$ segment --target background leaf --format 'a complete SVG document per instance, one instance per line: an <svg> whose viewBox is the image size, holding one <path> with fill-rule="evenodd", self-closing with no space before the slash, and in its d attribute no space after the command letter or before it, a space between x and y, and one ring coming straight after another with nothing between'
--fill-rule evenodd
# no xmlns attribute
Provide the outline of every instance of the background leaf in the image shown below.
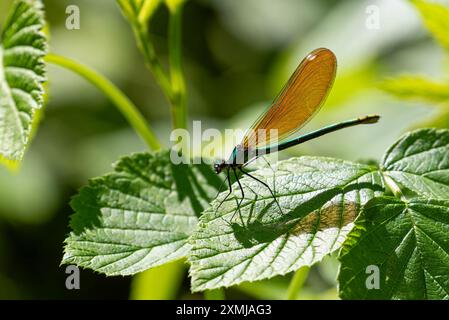
<svg viewBox="0 0 449 320"><path fill-rule="evenodd" d="M438 130L434 129L421 129L406 134L387 151L382 161L381 165L385 175L391 178L400 188L402 193L409 196L418 196L442 199L444 200L449 199L449 130L443 129Z"/></svg>
<svg viewBox="0 0 449 320"><path fill-rule="evenodd" d="M43 59L46 52L46 40L42 30L44 23L41 1L17 0L12 5L1 34L0 59L0 155L9 160L21 160L29 141L36 109L41 108L43 103L43 83L45 79L45 65Z"/></svg>
<svg viewBox="0 0 449 320"><path fill-rule="evenodd" d="M345 299L449 299L449 239L447 235L449 231L449 202L434 200L413 200L406 202L393 198L377 198L367 204L354 230L343 246L340 257L341 267L339 276L340 290L340 296ZM367 289L366 282L369 275L365 269L371 265L379 267L380 283L379 289Z"/></svg>
<svg viewBox="0 0 449 320"><path fill-rule="evenodd" d="M437 3L430 3L426 1L418 0L412 0L413 5L414 4L421 14L425 25L432 35L440 44L444 48L449 51L449 8L441 4Z"/></svg>
<svg viewBox="0 0 449 320"><path fill-rule="evenodd" d="M184 257L190 248L187 239L196 228L198 220L197 216L208 206L209 199L215 195L215 187L221 182L207 165L188 166L183 164L172 165L168 151L154 154L138 154L124 158L116 164L114 172L90 181L89 186L82 188L71 204L76 213L72 216L71 225L72 231L66 241L63 264L76 264L109 275L129 275Z"/></svg>
<svg viewBox="0 0 449 320"><path fill-rule="evenodd" d="M403 75L390 79L384 81L380 84L380 88L389 93L394 95L399 98L405 100L410 100L414 101L418 100L435 103L443 103L449 101L449 83L439 83L427 78L416 76Z"/></svg>
<svg viewBox="0 0 449 320"><path fill-rule="evenodd" d="M360 206L376 195L382 194L384 189L381 177L374 167L327 158L302 157L279 162L274 169L275 175L271 169L260 169L253 174L268 183L275 192L283 212L281 213L269 192L263 185L249 178L241 179L245 193L245 197L240 212L231 223L230 220L237 208L236 199L242 198L237 186L233 184L234 194L217 210L219 203L226 193L222 193L209 209L202 215L199 229L192 237L193 248L189 256L191 264L192 290L198 291L232 285L247 281L259 280L288 273L321 260L324 256L338 249L353 226L353 221L359 212Z"/></svg>

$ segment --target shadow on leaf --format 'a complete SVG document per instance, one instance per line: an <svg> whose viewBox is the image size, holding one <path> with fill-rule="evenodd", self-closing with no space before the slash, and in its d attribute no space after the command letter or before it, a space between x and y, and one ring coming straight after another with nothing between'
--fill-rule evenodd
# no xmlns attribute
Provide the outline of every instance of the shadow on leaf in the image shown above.
<svg viewBox="0 0 449 320"><path fill-rule="evenodd" d="M207 164L202 163L200 164L191 165L185 164L171 165L174 182L174 187L178 195L179 202L181 202L188 198L194 211L196 216L199 217L206 208L218 189L222 181L218 177ZM209 186L209 189L204 188L204 186Z"/></svg>
<svg viewBox="0 0 449 320"><path fill-rule="evenodd" d="M262 209L258 215L255 211L257 199L257 195L245 216L239 214L237 221L230 224L236 239L241 245L247 248L263 243L271 242L284 235L295 235L308 234L313 235L320 231L333 228L341 229L355 220L360 210L360 203L346 199L344 194L362 189L364 185L364 184L351 184L345 188L334 188L321 193L302 203L287 213L282 214L278 213L275 217L267 215L270 208L277 205L274 200ZM374 189L372 184L366 183L367 188Z"/></svg>

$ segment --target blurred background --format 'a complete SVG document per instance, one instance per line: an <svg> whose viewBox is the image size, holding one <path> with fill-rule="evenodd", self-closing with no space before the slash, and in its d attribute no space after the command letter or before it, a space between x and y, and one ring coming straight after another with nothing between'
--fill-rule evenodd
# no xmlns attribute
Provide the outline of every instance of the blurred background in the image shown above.
<svg viewBox="0 0 449 320"><path fill-rule="evenodd" d="M298 64L307 53L318 47L327 47L335 52L339 62L336 82L327 103L304 131L362 115L376 113L382 116L380 124L338 132L284 152L281 158L304 154L336 157L351 160L379 160L386 148L407 130L435 115L435 109L425 103L402 102L378 89L378 83L387 77L405 73L425 75L434 79L444 79L448 72L446 56L424 27L419 14L410 2L401 0L368 1L354 0L190 0L185 4L183 23L184 66L188 85L189 120L201 120L203 128L246 128L272 100ZM147 274L146 287L134 284L132 278L107 278L87 270L81 270L81 289L70 291L65 288L65 266L61 267L63 240L69 231L70 199L88 179L110 171L112 163L126 154L145 150L145 146L116 109L98 90L76 75L50 65L49 70L49 99L41 125L19 172L13 173L0 166L0 298L74 299L111 298L116 299L139 298L139 293L164 290ZM72 58L93 68L105 75L116 84L134 101L150 122L160 139L168 146L171 127L167 102L152 77L143 66L143 59L136 47L130 27L113 0L44 0L51 37L51 51ZM328 258L312 269L299 298L328 299L337 298L336 283L338 264L334 258ZM288 276L250 284L246 284L226 290L227 298L283 298L289 281ZM151 34L162 60L166 59L168 10L162 6L151 22ZM201 299L202 295L190 295L186 267L182 267L169 294L176 298ZM79 6L81 13L81 30L65 29L66 7L71 4ZM11 0L0 0L0 19L4 19ZM378 10L378 24L369 21L373 11Z"/></svg>

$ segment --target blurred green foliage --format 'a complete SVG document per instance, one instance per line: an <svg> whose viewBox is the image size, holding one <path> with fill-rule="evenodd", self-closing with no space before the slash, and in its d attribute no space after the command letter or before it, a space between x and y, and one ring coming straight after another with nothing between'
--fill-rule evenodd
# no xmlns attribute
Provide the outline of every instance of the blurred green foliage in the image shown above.
<svg viewBox="0 0 449 320"><path fill-rule="evenodd" d="M435 80L431 79L427 76L417 75L404 75L387 79L380 84L380 88L389 93L403 100L416 101L421 101L437 108L434 116L429 119L419 120L416 126L421 127L430 127L449 128L449 70L447 67L441 80ZM425 26L438 45L444 49L445 60L449 58L449 7L439 3L435 3L422 0L410 0L419 12Z"/></svg>
<svg viewBox="0 0 449 320"><path fill-rule="evenodd" d="M410 126L430 121L439 126L448 126L449 112L447 108L430 108L422 101L404 103L376 88L380 80L398 74L425 74L429 78L446 77L448 68L442 68L447 61L446 53L436 45L424 27L434 31L433 18L422 19L411 2L401 0L379 1L280 0L275 3L268 0L189 0L185 5L183 21L183 53L188 95L189 120L203 120L203 128L243 128L250 125L256 116L273 98L299 62L312 49L323 46L334 50L339 60L337 80L328 102L316 118L306 127L305 131L362 114L377 113L383 116L378 126L357 129L357 135L343 131L283 152L282 157L302 154L332 156L352 160L367 157L378 158L386 147ZM58 267L62 256L61 246L67 232L70 197L91 177L100 175L111 170L110 164L122 155L144 150L144 146L120 114L100 92L77 76L50 65L49 72L49 101L38 132L19 173L12 173L0 167L0 298L128 298L130 291L130 278L105 278L83 270L81 274L81 291L66 291L64 267ZM104 74L127 93L145 115L165 145L169 145L170 109L158 85L146 70L129 25L113 0L44 0L51 33L51 51L76 59ZM335 281L336 260L330 258L312 269L299 298L336 298ZM289 278L276 278L266 281L242 285L226 291L227 298L285 298ZM168 64L167 29L168 10L162 6L154 13L149 30L164 67ZM65 9L70 4L77 4L81 13L81 30L65 29ZM366 28L367 6L373 4L379 7L380 29ZM425 94L434 98L433 90L446 87L445 83L433 80L418 88L431 88ZM201 298L189 293L189 284L186 280L175 296L182 298ZM0 21L3 17L12 0L2 0L0 4ZM443 44L449 32L438 31L437 39Z"/></svg>

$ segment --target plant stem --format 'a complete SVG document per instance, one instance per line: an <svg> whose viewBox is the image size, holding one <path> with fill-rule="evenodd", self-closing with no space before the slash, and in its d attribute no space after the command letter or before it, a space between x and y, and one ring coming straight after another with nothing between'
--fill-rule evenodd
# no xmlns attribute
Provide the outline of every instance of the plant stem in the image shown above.
<svg viewBox="0 0 449 320"><path fill-rule="evenodd" d="M177 260L145 271L134 275L131 284L131 288L130 299L135 300L171 300L176 299L182 285L183 280L185 276L186 266L184 260Z"/></svg>
<svg viewBox="0 0 449 320"><path fill-rule="evenodd" d="M224 300L226 299L224 290L222 289L215 289L213 290L206 290L204 293L204 298L207 300Z"/></svg>
<svg viewBox="0 0 449 320"><path fill-rule="evenodd" d="M168 76L158 57L154 46L150 39L148 25L151 16L159 5L159 2L149 3L146 11L138 15L135 12L130 14L123 3L119 3L123 11L131 23L138 47L143 54L146 65L153 75L157 83L170 103L173 129L182 128L187 128L187 93L182 64L182 52L181 48L182 28L182 12L184 0L167 0L166 3L170 13L169 22L169 34L168 38L170 74Z"/></svg>
<svg viewBox="0 0 449 320"><path fill-rule="evenodd" d="M45 58L47 62L63 67L76 73L90 82L106 95L114 104L127 120L136 132L143 140L147 144L149 148L155 151L160 149L161 146L155 134L151 130L148 123L138 109L122 91L106 78L98 73L79 63L67 58L53 54L48 54Z"/></svg>
<svg viewBox="0 0 449 320"><path fill-rule="evenodd" d="M148 26L147 28L146 22L141 22L136 20L132 22L132 24L134 33L136 38L137 44L142 53L144 57L145 63L152 73L157 83L164 93L169 101L171 101L173 96L172 91L171 83L165 72L161 63L158 58L154 47L152 43L149 39Z"/></svg>
<svg viewBox="0 0 449 320"><path fill-rule="evenodd" d="M176 4L169 6L170 13L169 26L169 61L171 78L172 94L171 106L173 126L175 128L187 128L187 94L186 87L182 65L182 17L183 1L178 1Z"/></svg>
<svg viewBox="0 0 449 320"><path fill-rule="evenodd" d="M387 173L383 172L382 171L382 175L385 183L392 192L394 196L402 200L406 201L407 199L403 194L400 188L393 179L391 179Z"/></svg>
<svg viewBox="0 0 449 320"><path fill-rule="evenodd" d="M287 300L296 300L298 293L302 287L308 275L310 268L306 266L304 266L296 271L289 285L287 293Z"/></svg>

